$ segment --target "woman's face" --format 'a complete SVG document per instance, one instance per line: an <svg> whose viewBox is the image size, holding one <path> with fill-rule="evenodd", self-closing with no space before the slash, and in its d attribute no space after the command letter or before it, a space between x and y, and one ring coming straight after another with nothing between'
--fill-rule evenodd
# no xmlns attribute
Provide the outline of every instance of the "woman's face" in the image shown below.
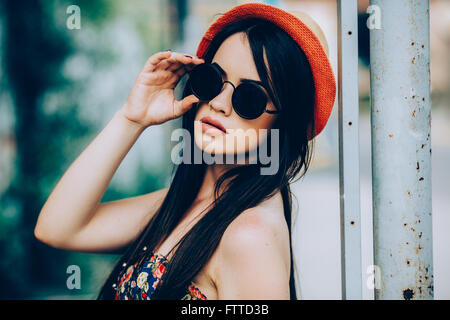
<svg viewBox="0 0 450 320"><path fill-rule="evenodd" d="M234 110L232 104L232 95L234 90L232 85L228 83L224 83L220 94L208 102L200 102L198 110L195 117L194 128L195 143L201 150L214 154L238 154L246 152L255 148L260 143L260 139L265 137L264 131L260 132L260 129L270 129L273 123L276 118L275 114L264 113L256 119L248 120L240 117ZM240 79L248 79L260 81L251 50L247 39L245 33L240 32L234 34L229 37L222 43L211 62L212 63L217 63L226 73L223 79L232 82L236 88L240 83ZM208 117L220 123L222 127L226 129L227 133L222 132L221 130L212 128L202 123L203 117ZM277 110L268 96L267 110Z"/></svg>

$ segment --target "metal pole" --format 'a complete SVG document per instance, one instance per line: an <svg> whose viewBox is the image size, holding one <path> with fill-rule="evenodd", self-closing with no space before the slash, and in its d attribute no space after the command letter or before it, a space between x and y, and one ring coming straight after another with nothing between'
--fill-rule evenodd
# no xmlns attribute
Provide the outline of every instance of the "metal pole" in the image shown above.
<svg viewBox="0 0 450 320"><path fill-rule="evenodd" d="M374 28L370 30L372 148L374 247L374 260L380 271L380 288L375 287L375 299L433 299L431 170L431 141L430 66L429 21L429 0L371 0L371 4L381 15L381 29Z"/></svg>
<svg viewBox="0 0 450 320"><path fill-rule="evenodd" d="M361 244L360 190L359 153L359 115L358 80L358 37L357 0L338 0L338 75L339 117L339 158L340 192L341 234L341 262L342 298L347 300L362 299Z"/></svg>

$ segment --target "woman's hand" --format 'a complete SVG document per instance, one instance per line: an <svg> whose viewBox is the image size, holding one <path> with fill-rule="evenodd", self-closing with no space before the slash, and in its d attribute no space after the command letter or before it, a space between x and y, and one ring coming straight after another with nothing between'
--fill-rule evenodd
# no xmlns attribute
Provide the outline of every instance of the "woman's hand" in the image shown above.
<svg viewBox="0 0 450 320"><path fill-rule="evenodd" d="M126 102L119 112L129 120L144 128L151 125L160 124L172 119L179 117L189 110L199 99L193 95L189 95L179 102L174 98L174 89L181 77L195 66L204 62L204 60L197 57L176 52L165 51L156 53L149 58L144 67L138 76Z"/></svg>

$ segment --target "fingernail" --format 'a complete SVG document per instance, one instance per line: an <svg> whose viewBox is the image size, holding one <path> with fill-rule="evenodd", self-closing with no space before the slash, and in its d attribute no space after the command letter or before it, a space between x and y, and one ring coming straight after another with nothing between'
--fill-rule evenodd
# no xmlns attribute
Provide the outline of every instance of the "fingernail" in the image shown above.
<svg viewBox="0 0 450 320"><path fill-rule="evenodd" d="M192 59L193 57L189 55L184 55L184 56Z"/></svg>

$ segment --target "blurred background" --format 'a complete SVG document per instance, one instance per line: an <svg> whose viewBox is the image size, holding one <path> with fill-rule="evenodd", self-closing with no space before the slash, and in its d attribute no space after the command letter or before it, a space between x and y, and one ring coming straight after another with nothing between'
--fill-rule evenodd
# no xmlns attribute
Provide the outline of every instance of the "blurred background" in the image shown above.
<svg viewBox="0 0 450 320"><path fill-rule="evenodd" d="M94 299L118 256L111 254L87 254L54 249L39 242L33 237L33 230L40 210L56 183L68 167L111 118L114 113L124 102L138 73L149 56L158 51L169 49L195 54L201 36L218 15L238 4L253 1L217 0L130 0L126 1L86 0L45 0L25 1L3 0L0 6L0 299ZM316 138L316 148L311 168L306 177L292 185L298 204L298 217L295 225L301 295L305 299L341 299L338 140L337 106L336 104L326 129ZM447 166L450 162L450 34L450 0L431 0L432 161L434 285L435 299L450 299L450 232L450 171ZM172 172L170 132L180 125L178 119L146 130L120 166L102 200L109 201L150 192L167 186ZM365 284L367 266L373 264L369 75L369 31L366 27L368 0L359 1L359 66L361 193L363 275ZM272 0L263 2L284 8L305 11L320 24L328 40L332 65L337 77L337 27L336 0ZM81 271L81 289L71 289L66 286L69 265L78 265ZM80 29L69 29L67 19L73 14L66 9L75 4L81 9ZM363 299L373 299L373 291L364 287Z"/></svg>

